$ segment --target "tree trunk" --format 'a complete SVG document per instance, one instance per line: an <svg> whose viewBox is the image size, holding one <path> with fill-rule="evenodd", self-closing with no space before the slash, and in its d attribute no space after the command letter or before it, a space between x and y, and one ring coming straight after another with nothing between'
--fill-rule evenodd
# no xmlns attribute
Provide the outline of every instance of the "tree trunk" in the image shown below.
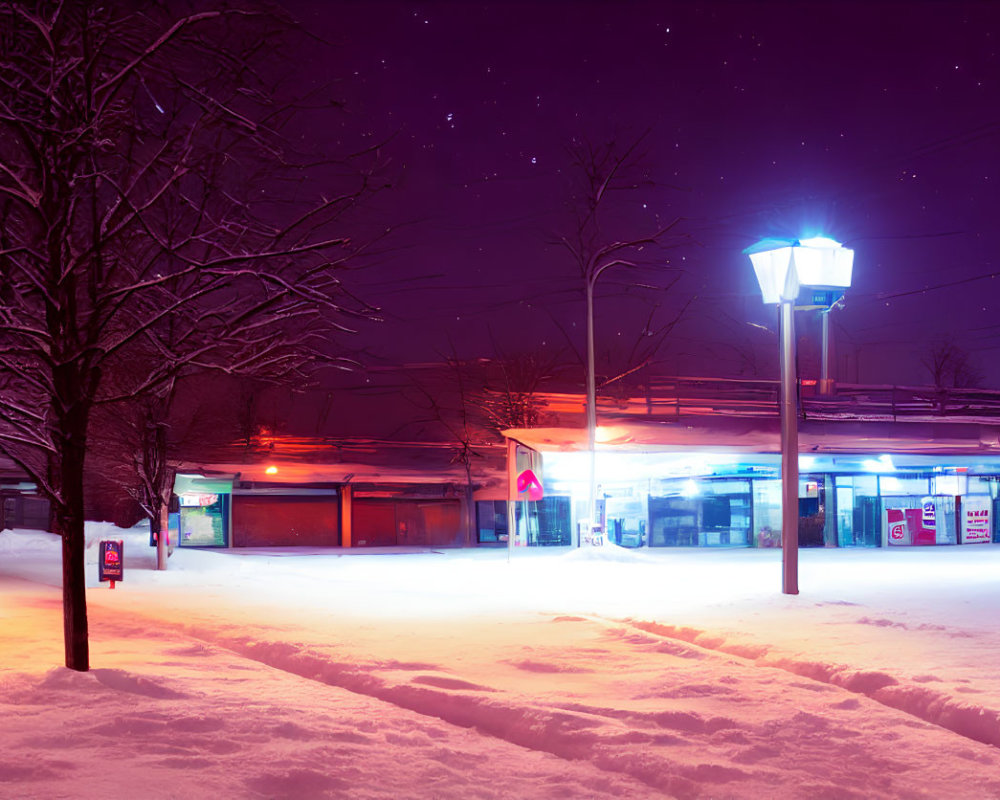
<svg viewBox="0 0 1000 800"><path fill-rule="evenodd" d="M79 671L89 671L89 651L84 552L85 548L84 481L84 448L67 436L67 445L61 454L60 467L60 485L62 500L56 514L57 532L62 538L62 561L65 661L66 667Z"/></svg>
<svg viewBox="0 0 1000 800"><path fill-rule="evenodd" d="M476 509L474 497L474 489L471 484L466 486L463 495L463 514L464 544L466 547L478 545L476 518Z"/></svg>
<svg viewBox="0 0 1000 800"><path fill-rule="evenodd" d="M167 465L167 425L150 420L151 425L147 427L147 440L145 449L146 469L152 484L150 503L152 513L151 518L151 530L156 531L157 553L157 570L162 571L168 569L168 557L171 552L168 547L169 527L167 519L168 500L164 500L165 486L169 472ZM173 396L173 389L164 401L162 416L166 419L168 409Z"/></svg>
<svg viewBox="0 0 1000 800"><path fill-rule="evenodd" d="M53 436L57 452L48 464L53 476L57 509L55 517L56 533L62 537L62 561L65 661L66 667L79 671L89 671L89 650L84 549L85 545L85 497L84 480L89 414L87 399L92 393L89 389L93 384L83 380L74 365L56 365L53 376L56 415Z"/></svg>
<svg viewBox="0 0 1000 800"><path fill-rule="evenodd" d="M169 527L166 520L166 513L167 508L165 504L162 503L158 504L154 504L154 511L150 518L151 532L155 535L157 556L157 570L166 570L168 567L168 546L167 539L169 535Z"/></svg>
<svg viewBox="0 0 1000 800"><path fill-rule="evenodd" d="M154 509L148 516L150 527L150 532L151 536L155 541L159 542L159 534L162 528L161 515L158 507L154 507Z"/></svg>

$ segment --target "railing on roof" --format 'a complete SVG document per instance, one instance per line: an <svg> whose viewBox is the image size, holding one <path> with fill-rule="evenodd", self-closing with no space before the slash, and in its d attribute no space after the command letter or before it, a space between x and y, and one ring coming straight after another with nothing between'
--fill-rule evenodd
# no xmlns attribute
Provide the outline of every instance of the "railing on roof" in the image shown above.
<svg viewBox="0 0 1000 800"><path fill-rule="evenodd" d="M814 385L800 381L800 414L804 419L966 422L988 422L1000 424L1000 390L877 385L838 384L831 395L820 395ZM713 378L655 378L638 391L645 395L617 398L606 394L598 397L599 408L606 413L638 414L662 417L714 414L748 417L778 416L780 381Z"/></svg>

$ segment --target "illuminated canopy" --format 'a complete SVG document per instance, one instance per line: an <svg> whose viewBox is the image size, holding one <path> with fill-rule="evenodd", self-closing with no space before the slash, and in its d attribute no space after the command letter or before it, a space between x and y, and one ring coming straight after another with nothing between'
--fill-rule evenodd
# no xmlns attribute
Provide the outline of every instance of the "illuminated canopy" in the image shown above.
<svg viewBox="0 0 1000 800"><path fill-rule="evenodd" d="M178 472L175 476L174 485L174 493L178 495L189 494L208 494L231 493L233 489L233 475L215 476L207 476L199 474Z"/></svg>
<svg viewBox="0 0 1000 800"><path fill-rule="evenodd" d="M769 304L796 300L801 285L813 288L846 289L851 283L853 260L853 250L844 247L839 243L826 237L815 237L801 240L779 239L764 239L744 251L750 258L762 292L764 302Z"/></svg>

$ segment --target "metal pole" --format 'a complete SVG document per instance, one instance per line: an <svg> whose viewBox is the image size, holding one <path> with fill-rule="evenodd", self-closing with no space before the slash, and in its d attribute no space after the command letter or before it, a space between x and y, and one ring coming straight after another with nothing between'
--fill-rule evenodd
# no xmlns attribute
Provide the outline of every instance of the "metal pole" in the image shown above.
<svg viewBox="0 0 1000 800"><path fill-rule="evenodd" d="M595 523L596 497L596 392L594 338L594 306L593 293L597 275L587 276L586 285L587 342L587 398L586 402L589 458L589 494L587 510L587 525L591 526ZM587 529L587 537L591 535L591 528Z"/></svg>
<svg viewBox="0 0 1000 800"><path fill-rule="evenodd" d="M160 516L160 530L156 541L157 571L168 570L168 551L167 540L169 536L169 523L168 508L166 504L161 507Z"/></svg>
<svg viewBox="0 0 1000 800"><path fill-rule="evenodd" d="M822 355L820 385L820 394L827 395L832 393L832 382L829 375L831 338L830 340L830 313L831 309L826 309L822 311Z"/></svg>
<svg viewBox="0 0 1000 800"><path fill-rule="evenodd" d="M784 299L780 303L781 311L780 323L781 335L781 400L780 407L781 429L782 525L783 594L798 594L798 441L797 418L797 383L795 359L794 318L794 300Z"/></svg>
<svg viewBox="0 0 1000 800"><path fill-rule="evenodd" d="M507 468L508 488L505 506L506 510L508 538L507 543L507 560L509 565L515 543L516 527L516 512L515 508L516 498L516 441L507 438Z"/></svg>

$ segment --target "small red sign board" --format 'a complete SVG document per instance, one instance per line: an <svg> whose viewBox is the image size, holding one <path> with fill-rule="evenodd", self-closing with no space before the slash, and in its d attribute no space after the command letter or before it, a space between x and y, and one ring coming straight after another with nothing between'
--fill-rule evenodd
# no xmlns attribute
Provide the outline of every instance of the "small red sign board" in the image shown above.
<svg viewBox="0 0 1000 800"><path fill-rule="evenodd" d="M518 499L524 500L537 501L543 499L543 487L532 469L526 469L517 476L517 485Z"/></svg>
<svg viewBox="0 0 1000 800"><path fill-rule="evenodd" d="M99 578L100 582L110 581L113 589L115 582L123 580L123 540L102 540L99 544Z"/></svg>

